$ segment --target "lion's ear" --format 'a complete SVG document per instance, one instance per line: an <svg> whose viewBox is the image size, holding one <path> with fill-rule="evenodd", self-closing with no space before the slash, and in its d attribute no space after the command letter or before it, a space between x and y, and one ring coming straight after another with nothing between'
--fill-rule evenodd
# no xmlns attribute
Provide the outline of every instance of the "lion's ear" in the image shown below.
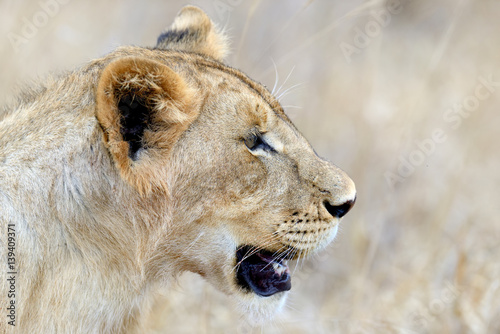
<svg viewBox="0 0 500 334"><path fill-rule="evenodd" d="M226 54L228 49L227 40L226 36L218 31L211 20L200 8L193 6L186 6L179 12L171 26L159 36L156 48L193 52L207 55L218 60L222 60Z"/></svg>
<svg viewBox="0 0 500 334"><path fill-rule="evenodd" d="M122 176L142 193L155 189L165 188L164 175L159 175L172 147L183 132L197 116L197 108L193 107L193 93L180 76L164 64L143 58L133 57L124 57L113 61L102 71L97 90L97 118L104 132L104 140Z"/></svg>

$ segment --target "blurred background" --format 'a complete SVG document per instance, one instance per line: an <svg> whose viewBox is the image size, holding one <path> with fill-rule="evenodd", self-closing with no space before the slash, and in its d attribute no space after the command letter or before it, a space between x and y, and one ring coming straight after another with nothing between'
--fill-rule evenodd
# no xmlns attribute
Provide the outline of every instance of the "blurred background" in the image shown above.
<svg viewBox="0 0 500 334"><path fill-rule="evenodd" d="M300 0L251 1L236 0L150 1L0 0L1 63L0 106L8 103L16 93L16 88L49 72L73 69L122 45L154 46L158 35L173 19L182 6L189 3L202 7L231 37L233 51L226 61L271 88L275 86L288 114L319 154L347 171L357 184L358 203L343 220L340 233L335 243L297 268L287 308L272 324L254 328L236 313L227 298L193 274L182 275L150 319L151 330L159 333L500 333L500 113L500 0L418 0L326 1Z"/></svg>

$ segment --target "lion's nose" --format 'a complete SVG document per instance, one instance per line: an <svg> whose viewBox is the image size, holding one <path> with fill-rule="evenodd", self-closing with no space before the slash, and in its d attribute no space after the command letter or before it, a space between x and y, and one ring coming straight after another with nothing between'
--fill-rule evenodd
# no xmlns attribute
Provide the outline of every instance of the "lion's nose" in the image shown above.
<svg viewBox="0 0 500 334"><path fill-rule="evenodd" d="M325 200L323 204L326 209L333 217L340 218L342 217L349 212L349 211L353 206L355 202L356 198L352 199L354 200L348 200L345 202L339 205L333 205L329 202Z"/></svg>

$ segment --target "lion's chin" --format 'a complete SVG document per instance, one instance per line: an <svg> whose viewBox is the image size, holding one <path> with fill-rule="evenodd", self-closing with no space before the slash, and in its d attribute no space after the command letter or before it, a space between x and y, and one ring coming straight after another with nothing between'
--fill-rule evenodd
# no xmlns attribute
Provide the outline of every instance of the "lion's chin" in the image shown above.
<svg viewBox="0 0 500 334"><path fill-rule="evenodd" d="M280 255L274 252L264 250L249 246L240 246L236 251L237 270L232 272L235 291L231 294L233 299L236 303L239 313L242 314L251 325L261 325L271 320L282 310L291 287L291 278L285 254Z"/></svg>
<svg viewBox="0 0 500 334"><path fill-rule="evenodd" d="M254 293L243 293L241 292L232 296L237 306L238 312L245 317L249 324L256 326L264 324L270 321L282 310L288 296L288 292L280 292L268 297L262 297Z"/></svg>

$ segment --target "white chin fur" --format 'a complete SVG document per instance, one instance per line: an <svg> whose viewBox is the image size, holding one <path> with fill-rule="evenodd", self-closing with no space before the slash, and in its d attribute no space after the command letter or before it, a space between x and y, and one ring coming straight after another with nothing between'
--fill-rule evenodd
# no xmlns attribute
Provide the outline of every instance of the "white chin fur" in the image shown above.
<svg viewBox="0 0 500 334"><path fill-rule="evenodd" d="M331 240L333 241L337 235L339 226L339 223L337 223L334 227L332 232L331 233Z"/></svg>
<svg viewBox="0 0 500 334"><path fill-rule="evenodd" d="M243 296L241 294L233 295L236 302L239 313L245 317L249 324L256 326L264 324L274 318L284 307L289 292L281 292L268 297L262 297L252 293L248 293Z"/></svg>

